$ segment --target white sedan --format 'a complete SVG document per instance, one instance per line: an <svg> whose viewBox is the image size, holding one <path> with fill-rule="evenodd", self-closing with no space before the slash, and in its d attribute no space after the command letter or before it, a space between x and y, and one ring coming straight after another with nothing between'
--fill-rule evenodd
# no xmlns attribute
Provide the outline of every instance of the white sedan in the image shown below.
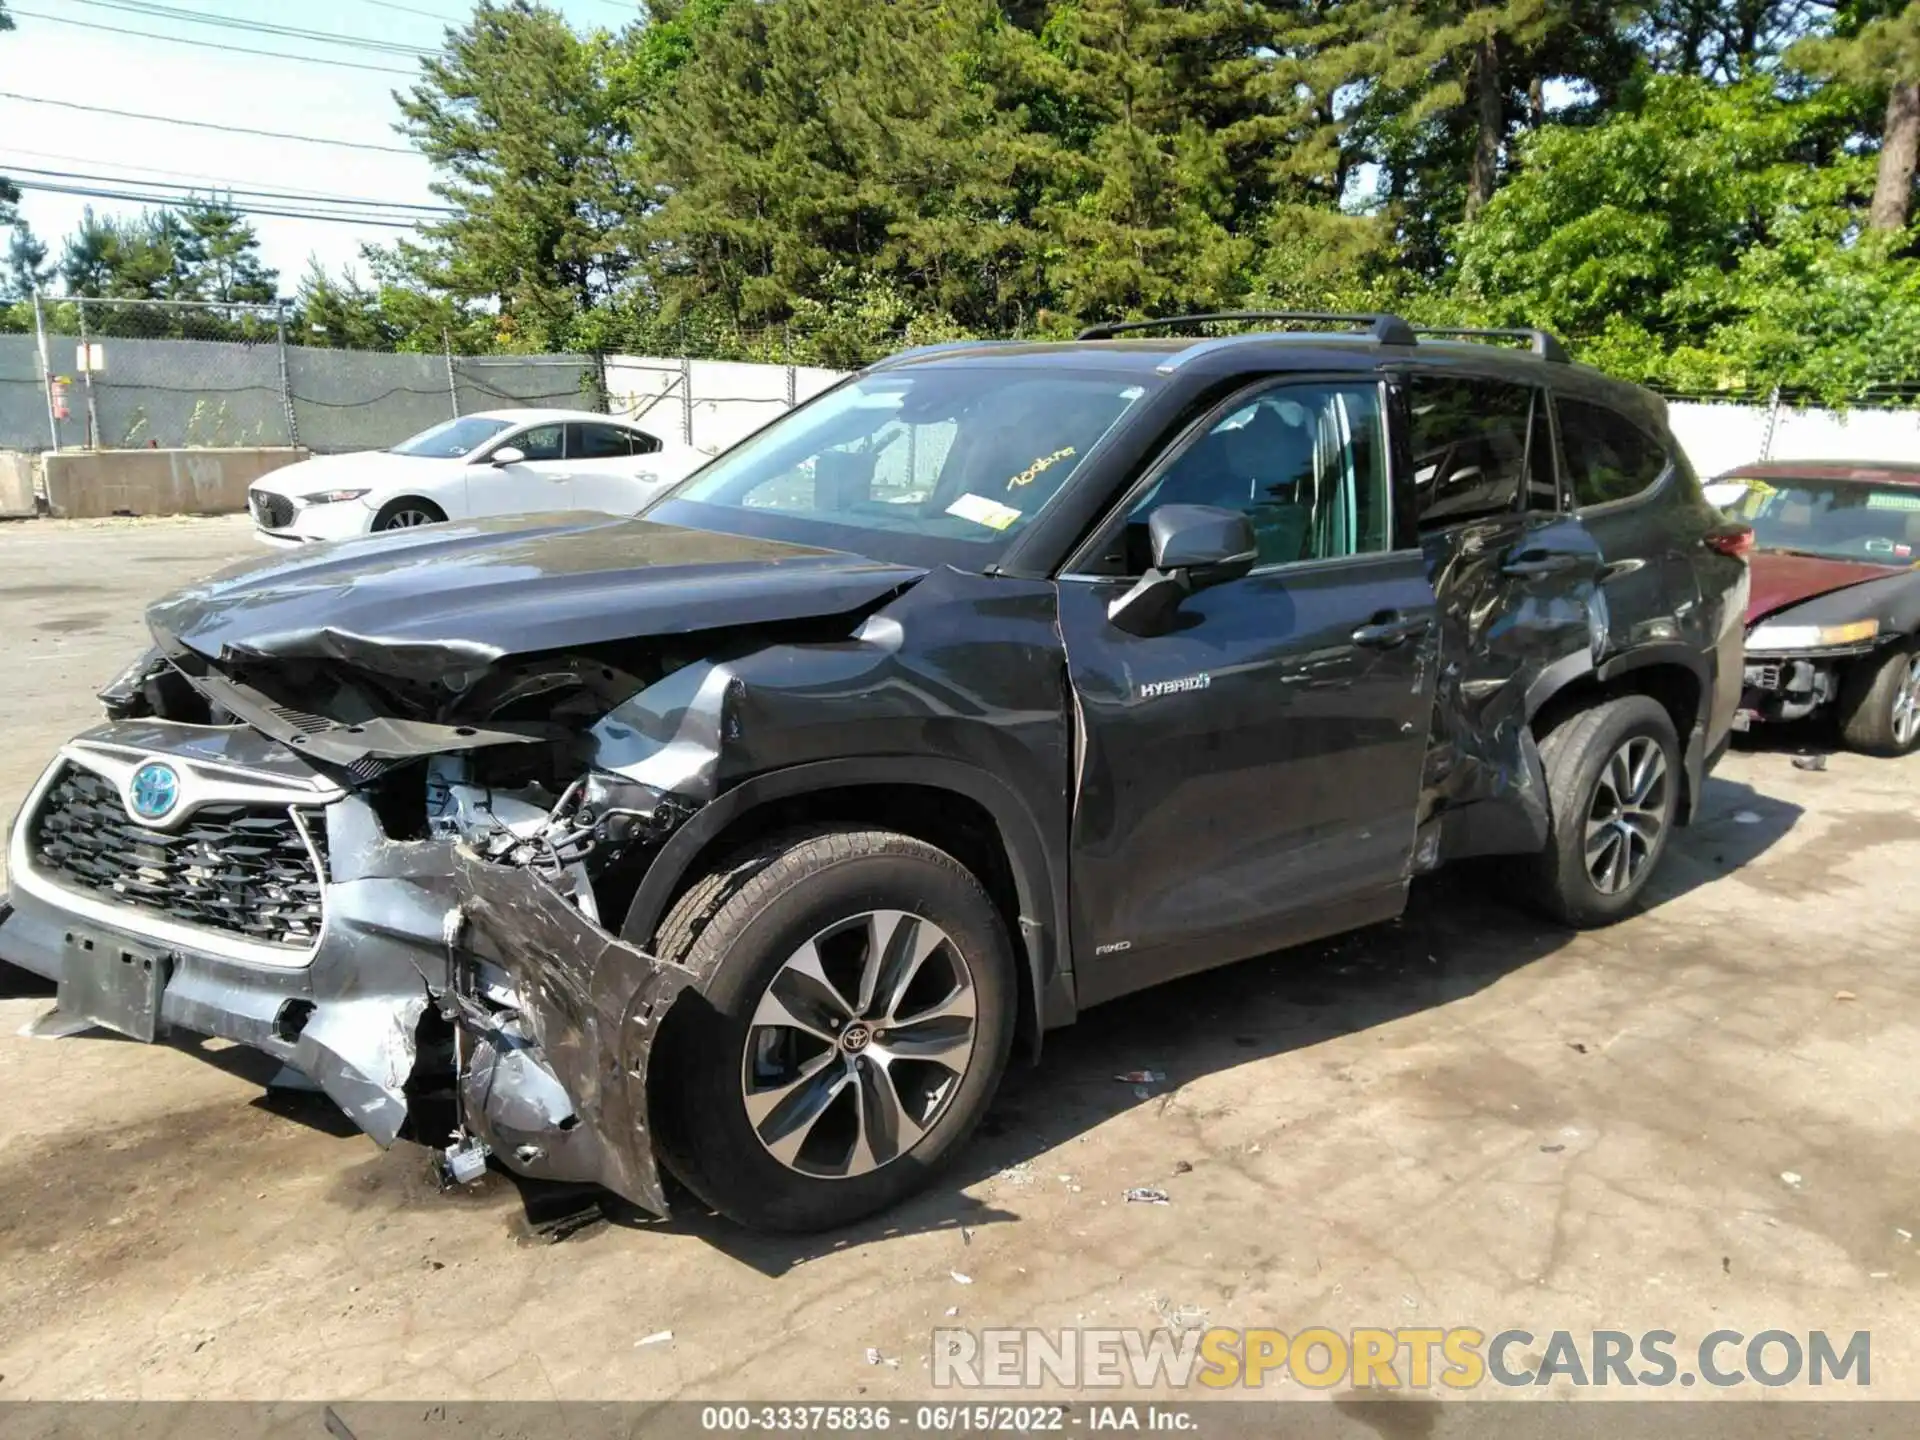
<svg viewBox="0 0 1920 1440"><path fill-rule="evenodd" d="M289 546L457 519L506 514L572 510L632 514L711 457L691 447L667 442L623 420L579 411L519 409L475 413L442 423L385 451L317 457L274 471L249 487L249 506L259 538L270 545Z"/></svg>

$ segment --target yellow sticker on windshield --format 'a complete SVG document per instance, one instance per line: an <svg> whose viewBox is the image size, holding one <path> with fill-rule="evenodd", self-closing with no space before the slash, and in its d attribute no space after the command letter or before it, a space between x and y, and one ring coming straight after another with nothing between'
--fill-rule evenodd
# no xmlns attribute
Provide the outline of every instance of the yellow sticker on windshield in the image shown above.
<svg viewBox="0 0 1920 1440"><path fill-rule="evenodd" d="M948 506L946 513L997 530L1004 530L1019 520L1023 512L983 496L969 492L962 495Z"/></svg>
<svg viewBox="0 0 1920 1440"><path fill-rule="evenodd" d="M1026 469L1008 480L1006 485L1009 490L1031 484L1040 474L1061 460L1075 456L1078 452L1074 446L1068 446L1037 459Z"/></svg>

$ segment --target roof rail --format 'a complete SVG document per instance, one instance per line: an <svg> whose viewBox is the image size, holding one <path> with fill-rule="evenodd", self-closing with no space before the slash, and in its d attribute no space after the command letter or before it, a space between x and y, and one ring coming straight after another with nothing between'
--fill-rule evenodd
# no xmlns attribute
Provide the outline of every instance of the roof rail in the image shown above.
<svg viewBox="0 0 1920 1440"><path fill-rule="evenodd" d="M1086 327L1075 336L1077 340L1109 339L1125 332L1218 322L1258 322L1265 321L1332 322L1369 330L1373 339L1380 344L1413 345L1417 339L1414 329L1401 317L1385 313L1343 313L1300 311L1238 311L1189 314L1151 319L1103 323Z"/></svg>
<svg viewBox="0 0 1920 1440"><path fill-rule="evenodd" d="M1551 363L1570 363L1571 357L1563 343L1551 333L1538 328L1489 328L1418 326L1413 327L1417 335L1429 335L1440 337L1503 339L1526 340L1529 344L1531 353Z"/></svg>
<svg viewBox="0 0 1920 1440"><path fill-rule="evenodd" d="M973 348L1017 344L1022 342L1010 339L966 339L940 342L913 347L889 354L863 368L870 370L879 369L896 363L944 352Z"/></svg>

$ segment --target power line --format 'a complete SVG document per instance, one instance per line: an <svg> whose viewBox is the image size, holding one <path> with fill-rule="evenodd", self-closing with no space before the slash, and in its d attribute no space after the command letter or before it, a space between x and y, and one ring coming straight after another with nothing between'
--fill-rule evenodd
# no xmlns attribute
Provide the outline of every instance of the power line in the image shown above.
<svg viewBox="0 0 1920 1440"><path fill-rule="evenodd" d="M423 212L430 216L459 213L451 206L391 201L371 198L337 196L320 193L248 188L217 182L210 189L216 193L235 199L248 197L318 204L348 206L360 209ZM8 175L26 175L71 182L84 182L124 187L140 187L198 194L198 187L183 187L179 182L149 181L124 176L54 170L38 167L16 165L9 162L6 167Z"/></svg>
<svg viewBox="0 0 1920 1440"><path fill-rule="evenodd" d="M202 14L146 0L68 0L75 3L129 13L143 17L258 33L404 56L421 56L432 52L425 48L366 37L344 36L244 18Z"/></svg>
<svg viewBox="0 0 1920 1440"><path fill-rule="evenodd" d="M340 223L396 229L412 229L426 219L406 220L332 212L317 212L248 204L236 207L245 215L295 219L326 223ZM19 190L73 195L87 198L129 201L149 204L159 202L164 198L109 189L66 185L53 182L21 179L13 182Z"/></svg>
<svg viewBox="0 0 1920 1440"><path fill-rule="evenodd" d="M451 15L423 10L400 4L388 3L388 0L359 0L359 3L372 5L383 10L398 12L438 21L445 24L452 25L464 23L466 16Z"/></svg>
<svg viewBox="0 0 1920 1440"><path fill-rule="evenodd" d="M310 136L121 110L67 101L0 91L0 98L136 120L334 147L393 154L418 155L411 147L394 146Z"/></svg>
<svg viewBox="0 0 1920 1440"><path fill-rule="evenodd" d="M161 35L18 8L9 4L9 11L13 16L79 26L89 31L125 35L140 39L253 56L416 78L417 72L324 57L289 54L285 52L259 50L216 42Z"/></svg>

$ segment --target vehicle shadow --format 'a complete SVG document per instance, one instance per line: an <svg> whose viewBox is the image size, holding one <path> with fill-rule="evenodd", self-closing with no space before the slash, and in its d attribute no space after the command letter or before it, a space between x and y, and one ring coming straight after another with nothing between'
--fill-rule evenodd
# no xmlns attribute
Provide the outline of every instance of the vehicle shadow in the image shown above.
<svg viewBox="0 0 1920 1440"><path fill-rule="evenodd" d="M929 1190L872 1219L823 1236L782 1237L748 1233L689 1201L664 1226L699 1236L738 1262L777 1276L811 1259L908 1234L982 1226L1020 1218L961 1192L995 1176L1017 1181L1022 1166L1145 1101L1116 1076L1136 1070L1158 1070L1167 1078L1151 1087L1155 1098L1197 1078L1361 1032L1468 996L1562 948L1573 933L1499 898L1511 885L1512 860L1445 871L1415 883L1407 911L1395 921L1186 978L1088 1010L1073 1026L1047 1034L1040 1063L1030 1068L1016 1058L983 1127L953 1165ZM1677 832L1649 903L1656 908L1759 857L1790 830L1803 811L1736 781L1709 780L1696 826ZM1018 1183L995 1187L1004 1203L1017 1204ZM614 1223L636 1223L610 1208Z"/></svg>

